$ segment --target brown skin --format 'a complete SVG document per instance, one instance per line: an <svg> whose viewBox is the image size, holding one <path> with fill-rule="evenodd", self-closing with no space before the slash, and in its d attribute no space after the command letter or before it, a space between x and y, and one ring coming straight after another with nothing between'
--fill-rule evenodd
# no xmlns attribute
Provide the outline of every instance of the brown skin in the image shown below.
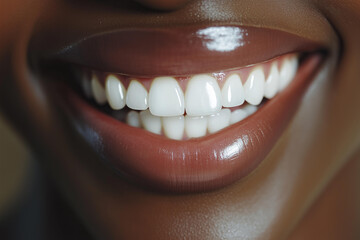
<svg viewBox="0 0 360 240"><path fill-rule="evenodd" d="M164 10L175 10L185 5L190 0L173 0L169 1L165 0L138 0L136 1L144 5L153 9Z"/></svg>
<svg viewBox="0 0 360 240"><path fill-rule="evenodd" d="M325 40L332 47L337 32L343 42L343 53L334 73L322 81L315 81L300 110L286 132L261 166L247 178L226 188L210 193L182 195L169 195L150 192L126 183L101 164L86 144L58 116L41 88L38 92L27 68L26 46L34 31L32 27L37 20L50 15L56 16L51 20L59 25L65 20L52 12L59 6L72 8L71 1L29 0L3 0L0 10L0 61L0 108L18 130L41 157L41 162L51 173L79 215L98 239L290 239L341 239L358 239L360 233L357 225L360 214L358 179L360 159L360 112L356 110L360 104L359 88L360 34L357 30L360 25L360 3L356 0L344 0L294 1L297 7L291 7L290 1L278 0L270 4L265 1L239 1L218 1L142 0L143 4L154 9L172 9L171 14L164 13L162 20L156 20L155 15L139 12L118 15L103 4L102 11L92 7L85 0L78 3L88 7L96 14L109 14L108 25L121 18L120 24L130 24L140 25L150 21L153 25L180 22L194 23L206 20L222 22L234 21L231 8L242 13L237 15L236 22L279 29L313 39ZM124 5L120 4L116 10L127 12L127 1ZM278 14L280 5L284 11L294 17L288 17ZM345 227L337 227L338 220Z"/></svg>

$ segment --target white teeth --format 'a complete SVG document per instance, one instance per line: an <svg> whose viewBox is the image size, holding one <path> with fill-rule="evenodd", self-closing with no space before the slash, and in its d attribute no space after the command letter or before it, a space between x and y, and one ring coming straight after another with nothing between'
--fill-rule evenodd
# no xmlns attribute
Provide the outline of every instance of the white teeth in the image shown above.
<svg viewBox="0 0 360 240"><path fill-rule="evenodd" d="M266 80L265 85L265 89L264 96L269 99L273 98L276 94L279 89L279 81L280 77L278 69L277 62L274 62L271 66L270 72L268 77Z"/></svg>
<svg viewBox="0 0 360 240"><path fill-rule="evenodd" d="M213 133L218 131L229 126L231 113L230 109L222 109L220 112L213 115L210 115L208 121L208 129L209 133Z"/></svg>
<svg viewBox="0 0 360 240"><path fill-rule="evenodd" d="M196 75L189 81L185 95L186 113L191 116L204 116L213 114L219 112L222 106L221 101L221 94L220 89L216 80L212 77L208 75Z"/></svg>
<svg viewBox="0 0 360 240"><path fill-rule="evenodd" d="M138 112L134 111L131 111L127 114L126 119L126 123L131 126L136 127L141 127L140 117Z"/></svg>
<svg viewBox="0 0 360 240"><path fill-rule="evenodd" d="M196 138L205 136L207 132L214 133L219 131L233 124L243 120L258 109L254 106L248 105L241 109L238 109L232 112L228 109L223 109L218 113L208 116L193 117L191 116L160 117L152 115L149 110L141 111L140 114L135 111L130 111L126 117L126 123L131 126L136 127L142 127L148 131L160 135L163 129L164 135L170 139L181 140L184 138L184 133L189 138Z"/></svg>
<svg viewBox="0 0 360 240"><path fill-rule="evenodd" d="M231 114L230 120L230 124L233 124L239 122L244 119L248 116L248 114L245 110L241 109L238 109L234 111Z"/></svg>
<svg viewBox="0 0 360 240"><path fill-rule="evenodd" d="M227 79L222 89L222 105L225 107L233 107L238 106L244 103L245 97L244 87L243 86L239 75L238 74L234 74L227 78Z"/></svg>
<svg viewBox="0 0 360 240"><path fill-rule="evenodd" d="M161 126L162 126L160 117L155 116L151 114L149 110L145 110L140 112L140 116L141 122L144 128L148 131L156 134L160 134L161 132Z"/></svg>
<svg viewBox="0 0 360 240"><path fill-rule="evenodd" d="M175 117L163 117L162 120L164 131L165 136L166 136L171 139L180 140L183 138L184 129L185 127L185 123L184 116L177 116Z"/></svg>
<svg viewBox="0 0 360 240"><path fill-rule="evenodd" d="M262 68L258 67L257 66L250 74L244 86L245 92L245 100L249 103L253 105L259 105L262 100L264 95L265 83L265 77Z"/></svg>
<svg viewBox="0 0 360 240"><path fill-rule="evenodd" d="M123 108L124 108L125 104L126 91L123 85L117 77L113 75L109 75L106 80L105 89L108 102L111 108L115 110L119 110Z"/></svg>
<svg viewBox="0 0 360 240"><path fill-rule="evenodd" d="M258 108L255 106L251 105L247 105L242 109L247 112L248 116L251 115L256 112Z"/></svg>
<svg viewBox="0 0 360 240"><path fill-rule="evenodd" d="M148 107L148 93L144 86L136 80L132 80L129 85L127 92L126 99L126 105L130 108L136 110L146 110Z"/></svg>
<svg viewBox="0 0 360 240"><path fill-rule="evenodd" d="M285 58L280 70L280 87L279 85L280 90L282 90L292 81L296 74L298 66L298 62L297 57L294 56L290 58Z"/></svg>
<svg viewBox="0 0 360 240"><path fill-rule="evenodd" d="M185 118L185 130L187 137L191 138L195 138L205 136L207 131L207 117L203 116L197 117L193 117L186 115Z"/></svg>
<svg viewBox="0 0 360 240"><path fill-rule="evenodd" d="M105 91L103 87L96 76L93 73L91 81L91 86L92 92L96 102L100 105L101 105L105 104L107 100L106 97Z"/></svg>
<svg viewBox="0 0 360 240"><path fill-rule="evenodd" d="M178 116L184 114L184 97L183 92L175 78L169 77L159 77L154 79L151 86L149 93L149 109L152 114L158 116Z"/></svg>
<svg viewBox="0 0 360 240"><path fill-rule="evenodd" d="M120 78L114 74L109 74L105 81L105 90L96 74L92 74L90 82L84 75L80 82L85 96L89 98L93 97L100 106L108 102L111 108L115 110L123 109L126 105L131 109L140 111L129 111L126 116L125 121L128 125L146 130L156 134L164 134L167 138L178 140L189 138L196 138L205 136L209 133L214 133L231 125L241 121L256 112L264 97L271 99L280 91L284 89L295 77L298 66L298 59L296 55L284 57L280 69L278 60L272 61L266 81L262 64L252 68L244 85L241 80L241 72L231 71L231 74L214 75L206 74L193 75L187 83L185 95L177 80L173 77L157 77L153 79L149 92L139 80L131 79L127 91L120 79L129 80L125 77ZM114 112L113 117L123 119L124 112ZM220 91L218 82L226 79L226 80ZM240 108L233 108L243 105L246 100L245 105ZM244 74L249 70L245 69Z"/></svg>

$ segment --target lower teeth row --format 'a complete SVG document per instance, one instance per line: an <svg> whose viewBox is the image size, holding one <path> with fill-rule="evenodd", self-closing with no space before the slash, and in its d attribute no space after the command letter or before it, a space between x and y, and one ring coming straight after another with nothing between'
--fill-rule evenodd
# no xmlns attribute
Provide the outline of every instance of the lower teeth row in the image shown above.
<svg viewBox="0 0 360 240"><path fill-rule="evenodd" d="M176 140L181 140L185 139L202 137L209 133L209 134L214 133L231 125L241 121L255 112L259 108L251 105L246 105L246 106L232 111L229 109L223 109L219 112L215 114L207 116L194 117L186 115L187 116L164 117L160 117L152 115L149 110L139 111L131 111L126 114L126 123L131 126L141 128L153 133L161 135L162 134L168 138Z"/></svg>

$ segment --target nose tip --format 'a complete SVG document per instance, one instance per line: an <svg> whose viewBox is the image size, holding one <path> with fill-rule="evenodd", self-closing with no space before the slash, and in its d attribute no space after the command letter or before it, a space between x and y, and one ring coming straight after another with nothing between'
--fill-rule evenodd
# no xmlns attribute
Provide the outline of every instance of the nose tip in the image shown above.
<svg viewBox="0 0 360 240"><path fill-rule="evenodd" d="M134 0L150 8L161 10L175 10L180 8L190 1L191 0Z"/></svg>

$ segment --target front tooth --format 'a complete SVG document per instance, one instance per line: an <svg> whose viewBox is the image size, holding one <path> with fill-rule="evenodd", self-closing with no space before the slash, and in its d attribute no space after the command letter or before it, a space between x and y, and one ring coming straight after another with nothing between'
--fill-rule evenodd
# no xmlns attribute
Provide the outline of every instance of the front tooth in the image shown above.
<svg viewBox="0 0 360 240"><path fill-rule="evenodd" d="M296 56L294 56L290 58L285 58L280 71L280 87L279 85L280 90L281 90L285 89L288 84L292 81L296 74L298 66L298 61Z"/></svg>
<svg viewBox="0 0 360 240"><path fill-rule="evenodd" d="M106 97L105 91L103 87L100 83L96 75L94 74L92 75L91 84L92 92L96 102L101 105L105 104L107 100Z"/></svg>
<svg viewBox="0 0 360 240"><path fill-rule="evenodd" d="M174 78L170 77L159 77L154 79L151 86L149 93L149 109L152 114L158 116L178 116L184 114L184 97L183 92L178 83Z"/></svg>
<svg viewBox="0 0 360 240"><path fill-rule="evenodd" d="M203 75L196 75L189 81L185 95L185 99L186 111L187 115L194 116L201 116L210 115L216 113L220 111L222 106L221 101L221 92L217 82L213 77L207 75L201 74Z"/></svg>
<svg viewBox="0 0 360 240"><path fill-rule="evenodd" d="M134 111L130 111L127 115L126 117L126 121L128 125L135 127L141 127L140 117L138 112Z"/></svg>
<svg viewBox="0 0 360 240"><path fill-rule="evenodd" d="M238 109L236 110L232 112L231 111L230 124L233 124L239 122L244 119L248 116L248 114L245 110L241 109Z"/></svg>
<svg viewBox="0 0 360 240"><path fill-rule="evenodd" d="M146 110L148 107L148 93L144 86L139 82L135 80L132 80L129 85L127 92L126 99L126 105L130 108L136 110Z"/></svg>
<svg viewBox="0 0 360 240"><path fill-rule="evenodd" d="M269 99L273 98L276 94L279 89L279 79L280 77L278 69L277 62L274 62L271 66L270 72L268 78L266 79L264 96Z"/></svg>
<svg viewBox="0 0 360 240"><path fill-rule="evenodd" d="M239 75L238 74L234 74L227 78L227 79L222 89L222 105L225 107L233 107L238 106L244 103L245 97L244 87L243 86Z"/></svg>
<svg viewBox="0 0 360 240"><path fill-rule="evenodd" d="M168 138L177 140L181 140L183 137L185 123L184 118L184 116L177 116L173 117L163 117L162 120L164 131L164 133Z"/></svg>
<svg viewBox="0 0 360 240"><path fill-rule="evenodd" d="M204 116L194 117L186 115L185 120L185 130L187 137L191 138L195 138L204 136L206 135L207 127L207 118L209 117Z"/></svg>
<svg viewBox="0 0 360 240"><path fill-rule="evenodd" d="M108 102L112 109L117 110L124 108L125 104L126 91L123 85L119 79L115 76L113 75L109 75L106 80L106 94Z"/></svg>
<svg viewBox="0 0 360 240"><path fill-rule="evenodd" d="M265 83L265 77L262 68L258 67L257 66L250 74L244 86L245 90L245 100L249 103L253 105L259 105L262 100L264 95Z"/></svg>
<svg viewBox="0 0 360 240"><path fill-rule="evenodd" d="M155 116L151 114L149 110L145 110L140 112L140 116L141 122L144 128L145 129L150 132L157 134L160 134L161 132L161 121L160 117Z"/></svg>
<svg viewBox="0 0 360 240"><path fill-rule="evenodd" d="M213 133L218 131L229 126L231 113L230 109L222 109L220 112L213 115L209 116L208 123L208 129L209 133Z"/></svg>

